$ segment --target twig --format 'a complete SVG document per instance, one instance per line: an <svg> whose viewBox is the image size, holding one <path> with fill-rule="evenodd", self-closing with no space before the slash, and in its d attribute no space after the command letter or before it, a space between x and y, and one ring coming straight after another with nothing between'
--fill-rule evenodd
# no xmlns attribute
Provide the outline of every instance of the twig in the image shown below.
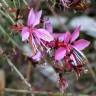
<svg viewBox="0 0 96 96"><path fill-rule="evenodd" d="M30 61L29 60L27 68L27 72L26 77L28 82L30 82L30 78L32 70L32 65Z"/></svg>
<svg viewBox="0 0 96 96"><path fill-rule="evenodd" d="M5 16L6 18L10 19L11 22L14 24L15 24L15 22L12 17L10 16L10 14L6 11L6 9L5 9L5 12L4 12L0 9L0 13ZM6 0L2 0L2 1L5 4L6 8L10 8L9 5ZM4 8L2 7L2 8ZM6 13L5 13L6 12Z"/></svg>
<svg viewBox="0 0 96 96"><path fill-rule="evenodd" d="M27 6L28 6L28 2L27 4L26 0L23 0L24 4Z"/></svg>
<svg viewBox="0 0 96 96"><path fill-rule="evenodd" d="M8 3L4 0L1 1L7 6L5 7L9 7Z"/></svg>
<svg viewBox="0 0 96 96"><path fill-rule="evenodd" d="M11 16L6 12L7 13L3 12L0 8L0 13L7 18L13 23L11 24L15 24L15 22Z"/></svg>
<svg viewBox="0 0 96 96"><path fill-rule="evenodd" d="M32 96L34 96L34 93L33 95L31 84L28 82L27 81L21 73L11 61L8 57L6 57L7 61L10 66L11 67L12 67L19 76L20 77L23 82L24 80L24 82L28 87Z"/></svg>
<svg viewBox="0 0 96 96"><path fill-rule="evenodd" d="M88 68L91 75L95 83L96 83L96 77L95 73L92 68L92 67L88 62L87 67Z"/></svg>
<svg viewBox="0 0 96 96"><path fill-rule="evenodd" d="M30 91L22 89L15 89L9 88L5 88L5 92L9 92L18 93L25 93L30 94ZM34 94L45 94L52 93L52 92L40 91L35 91Z"/></svg>
<svg viewBox="0 0 96 96"><path fill-rule="evenodd" d="M22 48L12 39L2 26L0 24L0 32L1 32L5 35L7 36L11 43L17 47L18 49L22 51Z"/></svg>
<svg viewBox="0 0 96 96"><path fill-rule="evenodd" d="M18 93L30 93L30 91L21 89L17 89L5 88L5 92L9 92Z"/></svg>
<svg viewBox="0 0 96 96"><path fill-rule="evenodd" d="M5 88L5 92L20 93L25 93L30 94L30 91L21 89L17 89ZM61 96L62 93L58 92L54 92L56 93L52 92L40 91L34 91L34 94L43 94L41 95L46 94L54 94L51 96L55 95L53 96L57 95L55 96ZM73 96L73 94L71 93L66 93L68 94L64 96ZM90 95L80 94L77 96L88 96Z"/></svg>

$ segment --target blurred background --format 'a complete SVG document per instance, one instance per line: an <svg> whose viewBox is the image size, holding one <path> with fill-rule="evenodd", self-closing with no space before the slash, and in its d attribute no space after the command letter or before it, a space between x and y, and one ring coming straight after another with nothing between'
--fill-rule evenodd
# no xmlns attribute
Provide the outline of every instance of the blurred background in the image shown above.
<svg viewBox="0 0 96 96"><path fill-rule="evenodd" d="M85 74L84 74L77 80L75 75L71 73L64 73L64 76L68 79L69 85L69 86L66 91L64 96L96 96L96 0L90 0L91 3L89 7L85 10L69 10L63 7L59 0L48 0L50 1L44 0L0 0L0 96L32 96L29 94L30 92L23 91L23 90L27 90L27 88L23 81L20 78L12 68L9 63L13 63L16 67L32 85L34 91L37 91L36 96L61 96L61 94L57 93L59 90L58 86L56 84L57 78L58 78L53 68L48 64L45 66L35 66L37 62L34 63L29 57L30 55L31 57L31 50L28 44L22 42L20 34L21 33L15 30L14 31L13 25L15 25L22 22L26 23L28 12L28 6L33 7L37 10L37 9L41 9L43 10L43 14L42 18L45 17L49 17L50 20L53 26L53 31L57 33L61 33L67 31L68 29L71 33L77 26L81 26L81 29L80 38L84 38L90 41L91 43L90 45L84 52L89 61L89 71ZM17 18L19 14L22 17L19 19ZM55 94L48 94L48 92L52 92ZM21 11L16 12L17 9ZM18 90L21 90L19 93ZM45 62L40 62L43 63Z"/></svg>

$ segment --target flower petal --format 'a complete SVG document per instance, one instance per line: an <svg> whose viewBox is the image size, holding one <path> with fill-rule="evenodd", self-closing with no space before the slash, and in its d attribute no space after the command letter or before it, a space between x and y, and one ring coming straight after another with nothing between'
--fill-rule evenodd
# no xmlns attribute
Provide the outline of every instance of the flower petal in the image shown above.
<svg viewBox="0 0 96 96"><path fill-rule="evenodd" d="M67 32L63 35L64 41L68 43L70 39L71 35L70 32Z"/></svg>
<svg viewBox="0 0 96 96"><path fill-rule="evenodd" d="M44 27L48 32L53 33L53 27L51 21L47 18L45 18L44 25Z"/></svg>
<svg viewBox="0 0 96 96"><path fill-rule="evenodd" d="M53 41L53 37L47 30L43 29L37 29L36 28L35 33L37 36L37 38L39 38L45 41L49 41L47 42Z"/></svg>
<svg viewBox="0 0 96 96"><path fill-rule="evenodd" d="M64 41L68 43L70 39L71 35L69 32L65 32L67 33L54 33L51 35L55 38L53 39L59 39L60 41Z"/></svg>
<svg viewBox="0 0 96 96"><path fill-rule="evenodd" d="M59 37L63 35L63 33L52 33L52 37L53 35L54 39L58 39Z"/></svg>
<svg viewBox="0 0 96 96"><path fill-rule="evenodd" d="M82 50L89 46L90 42L84 39L81 39L79 40L74 43L74 47L79 48L77 49Z"/></svg>
<svg viewBox="0 0 96 96"><path fill-rule="evenodd" d="M40 12L34 12L35 17L33 25L33 27L39 24L40 23L40 19L42 14L42 10L38 11Z"/></svg>
<svg viewBox="0 0 96 96"><path fill-rule="evenodd" d="M28 40L29 36L29 32L28 27L24 27L22 30L21 34L22 38L22 41Z"/></svg>
<svg viewBox="0 0 96 96"><path fill-rule="evenodd" d="M66 54L66 49L61 47L62 48L58 48L55 53L55 60L59 60L58 61L62 59L63 59Z"/></svg>
<svg viewBox="0 0 96 96"><path fill-rule="evenodd" d="M33 8L32 8L29 13L28 18L27 25L30 26L34 24L35 18L35 14Z"/></svg>
<svg viewBox="0 0 96 96"><path fill-rule="evenodd" d="M41 59L41 55L42 56L40 51L38 51L35 56L32 57L33 60L38 61Z"/></svg>
<svg viewBox="0 0 96 96"><path fill-rule="evenodd" d="M80 27L81 26L77 27L73 33L72 33L70 42L72 43L74 41L79 37L80 31Z"/></svg>

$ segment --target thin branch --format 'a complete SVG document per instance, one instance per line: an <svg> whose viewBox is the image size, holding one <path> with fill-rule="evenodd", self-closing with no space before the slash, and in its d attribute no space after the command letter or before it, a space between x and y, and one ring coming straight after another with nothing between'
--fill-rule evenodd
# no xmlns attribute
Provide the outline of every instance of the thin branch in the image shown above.
<svg viewBox="0 0 96 96"><path fill-rule="evenodd" d="M17 89L5 88L5 92L9 92L18 93L30 93L30 91L22 89Z"/></svg>
<svg viewBox="0 0 96 96"><path fill-rule="evenodd" d="M27 7L28 5L28 4L26 0L23 0L24 3Z"/></svg>
<svg viewBox="0 0 96 96"><path fill-rule="evenodd" d="M8 12L6 11L7 10L2 7L5 11L4 13L1 9L0 12L0 13L6 17L6 18L10 19L10 20L14 25L15 23L15 22ZM3 3L5 4L6 8L10 8L10 6L7 2L6 0L2 0Z"/></svg>
<svg viewBox="0 0 96 96"><path fill-rule="evenodd" d="M18 74L22 81L24 81L24 82L27 86L29 89L32 96L34 96L33 91L32 93L32 88L31 84L27 81L21 73L11 61L7 56L6 59L11 68L13 68L17 74Z"/></svg>
<svg viewBox="0 0 96 96"><path fill-rule="evenodd" d="M9 5L5 0L4 0L2 0L2 1L8 9Z"/></svg>
<svg viewBox="0 0 96 96"><path fill-rule="evenodd" d="M14 45L20 50L22 51L22 48L12 39L2 26L0 24L0 32L1 32L8 37L9 41Z"/></svg>
<svg viewBox="0 0 96 96"><path fill-rule="evenodd" d="M32 71L32 65L30 61L29 60L28 64L26 77L28 82L30 82L30 78L32 74L31 75Z"/></svg>
<svg viewBox="0 0 96 96"><path fill-rule="evenodd" d="M11 16L10 17L9 13L5 12L7 13L3 12L0 8L0 13L7 18L11 20L10 21L14 24L15 24L15 22Z"/></svg>
<svg viewBox="0 0 96 96"><path fill-rule="evenodd" d="M20 93L25 93L30 94L30 91L21 89L17 89L5 88L5 92ZM41 91L34 91L34 94L43 94L41 95L46 94L54 94L51 96L55 95L53 96L57 95L55 96L61 96L63 94L59 92L53 92ZM73 96L74 93L67 93L67 96ZM88 96L90 95L80 94L77 96ZM64 96L66 96L65 94Z"/></svg>
<svg viewBox="0 0 96 96"><path fill-rule="evenodd" d="M88 68L91 75L95 83L96 83L96 77L95 73L92 68L92 67L88 62L87 67Z"/></svg>

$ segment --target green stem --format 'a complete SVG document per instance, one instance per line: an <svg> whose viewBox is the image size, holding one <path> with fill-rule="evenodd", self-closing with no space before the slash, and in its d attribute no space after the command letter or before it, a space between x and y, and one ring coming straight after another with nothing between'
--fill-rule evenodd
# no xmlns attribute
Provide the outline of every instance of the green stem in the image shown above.
<svg viewBox="0 0 96 96"><path fill-rule="evenodd" d="M1 32L9 38L9 42L10 40L14 46L15 45L18 49L22 50L22 48L12 39L2 26L0 24L0 28Z"/></svg>
<svg viewBox="0 0 96 96"><path fill-rule="evenodd" d="M10 21L14 24L15 24L15 22L11 16L7 13L6 13L1 10L0 9L0 13L7 18L11 20Z"/></svg>
<svg viewBox="0 0 96 96"><path fill-rule="evenodd" d="M34 96L34 93L33 95L31 84L26 80L22 74L11 61L6 55L6 59L11 68L15 69L14 70L18 75L23 82L24 80L24 82L27 86L29 88L31 95L32 96Z"/></svg>
<svg viewBox="0 0 96 96"><path fill-rule="evenodd" d="M1 1L7 6L5 7L9 7L8 3L4 0Z"/></svg>

